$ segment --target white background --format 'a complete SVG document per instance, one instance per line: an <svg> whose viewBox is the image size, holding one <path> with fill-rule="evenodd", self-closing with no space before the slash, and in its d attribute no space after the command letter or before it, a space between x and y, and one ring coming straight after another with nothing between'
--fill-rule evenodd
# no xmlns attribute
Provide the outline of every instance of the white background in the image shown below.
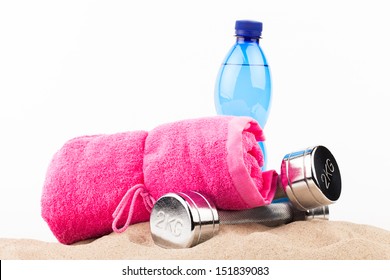
<svg viewBox="0 0 390 280"><path fill-rule="evenodd" d="M158 1L14 1L0 1L0 237L29 238L50 241L56 241L40 215L40 197L46 170L53 154L69 139L80 135L100 133L112 133L142 129L149 130L162 123L184 119L215 115L213 96L215 79L221 62L234 41L234 24L236 19L263 20L264 28L261 44L271 68L273 85L273 102L269 120L265 129L269 158L268 167L278 169L285 153L319 144L327 146L336 157L342 174L343 188L340 200L330 208L332 220L366 224L390 230L389 147L390 139L387 122L390 118L389 93L390 42L387 35L390 22L386 1L248 1L176 1L172 0Z"/></svg>

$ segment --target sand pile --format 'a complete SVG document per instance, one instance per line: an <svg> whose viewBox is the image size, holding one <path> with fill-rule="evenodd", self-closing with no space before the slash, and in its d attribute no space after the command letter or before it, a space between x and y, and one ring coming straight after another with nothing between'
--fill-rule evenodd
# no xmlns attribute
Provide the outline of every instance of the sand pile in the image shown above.
<svg viewBox="0 0 390 280"><path fill-rule="evenodd" d="M192 248L186 249L164 249L155 245L150 235L149 223L142 223L130 226L128 230L122 234L113 233L95 240L88 241L72 245L65 245L26 239L0 239L0 259L272 259L276 260L309 259L390 259L390 231L370 226L343 222L315 220L311 221L297 222L274 228L270 228L259 224L235 225L221 225L218 235L207 241Z"/></svg>

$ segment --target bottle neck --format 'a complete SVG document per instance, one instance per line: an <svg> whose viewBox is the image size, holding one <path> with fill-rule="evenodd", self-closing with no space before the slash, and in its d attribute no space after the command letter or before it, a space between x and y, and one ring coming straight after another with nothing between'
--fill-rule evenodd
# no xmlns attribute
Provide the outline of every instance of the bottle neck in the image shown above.
<svg viewBox="0 0 390 280"><path fill-rule="evenodd" d="M255 37L248 37L240 36L236 36L236 42L239 43L255 43L259 44L259 39L261 38Z"/></svg>

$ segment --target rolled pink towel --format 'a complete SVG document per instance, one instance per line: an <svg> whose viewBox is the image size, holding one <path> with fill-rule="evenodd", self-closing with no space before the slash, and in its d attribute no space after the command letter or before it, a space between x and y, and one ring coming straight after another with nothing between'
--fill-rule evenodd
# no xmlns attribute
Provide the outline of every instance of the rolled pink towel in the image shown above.
<svg viewBox="0 0 390 280"><path fill-rule="evenodd" d="M209 196L219 209L245 209L269 204L273 198L276 188L275 171L262 173L263 157L257 141L264 141L263 133L256 121L247 117L236 117L218 116L176 122L159 126L149 132L142 131L121 133L109 135L83 136L69 141L55 155L49 167L42 195L42 215L59 241L68 245L80 240L98 237L114 231L123 232L131 224L149 220L151 209L156 199L168 192L195 190Z"/></svg>

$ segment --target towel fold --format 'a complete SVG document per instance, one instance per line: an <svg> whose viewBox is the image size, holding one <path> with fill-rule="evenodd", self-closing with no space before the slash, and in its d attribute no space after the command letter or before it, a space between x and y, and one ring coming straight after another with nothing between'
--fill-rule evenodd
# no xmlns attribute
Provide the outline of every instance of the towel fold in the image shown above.
<svg viewBox="0 0 390 280"><path fill-rule="evenodd" d="M162 125L150 131L145 143L144 165L143 166L145 183L151 195L157 199L168 192L176 192L194 190L206 195L215 203L217 208L229 210L244 209L265 205L271 202L275 193L276 185L267 175L267 180L263 180L262 172L263 156L260 148L257 142L265 140L261 129L257 122L248 117L218 116L216 117L187 120Z"/></svg>
<svg viewBox="0 0 390 280"><path fill-rule="evenodd" d="M251 208L268 204L272 201L276 188L275 171L262 172L263 156L257 142L264 140L263 132L256 121L248 117L217 116L213 117L181 121L159 126L149 132L143 131L128 132L115 134L78 137L67 142L55 155L48 169L42 196L42 215L56 237L61 243L69 244L82 240L99 237L113 231L122 232L131 224L149 220L151 210L156 199L167 193L193 190L198 191L210 197L219 209L233 210Z"/></svg>

